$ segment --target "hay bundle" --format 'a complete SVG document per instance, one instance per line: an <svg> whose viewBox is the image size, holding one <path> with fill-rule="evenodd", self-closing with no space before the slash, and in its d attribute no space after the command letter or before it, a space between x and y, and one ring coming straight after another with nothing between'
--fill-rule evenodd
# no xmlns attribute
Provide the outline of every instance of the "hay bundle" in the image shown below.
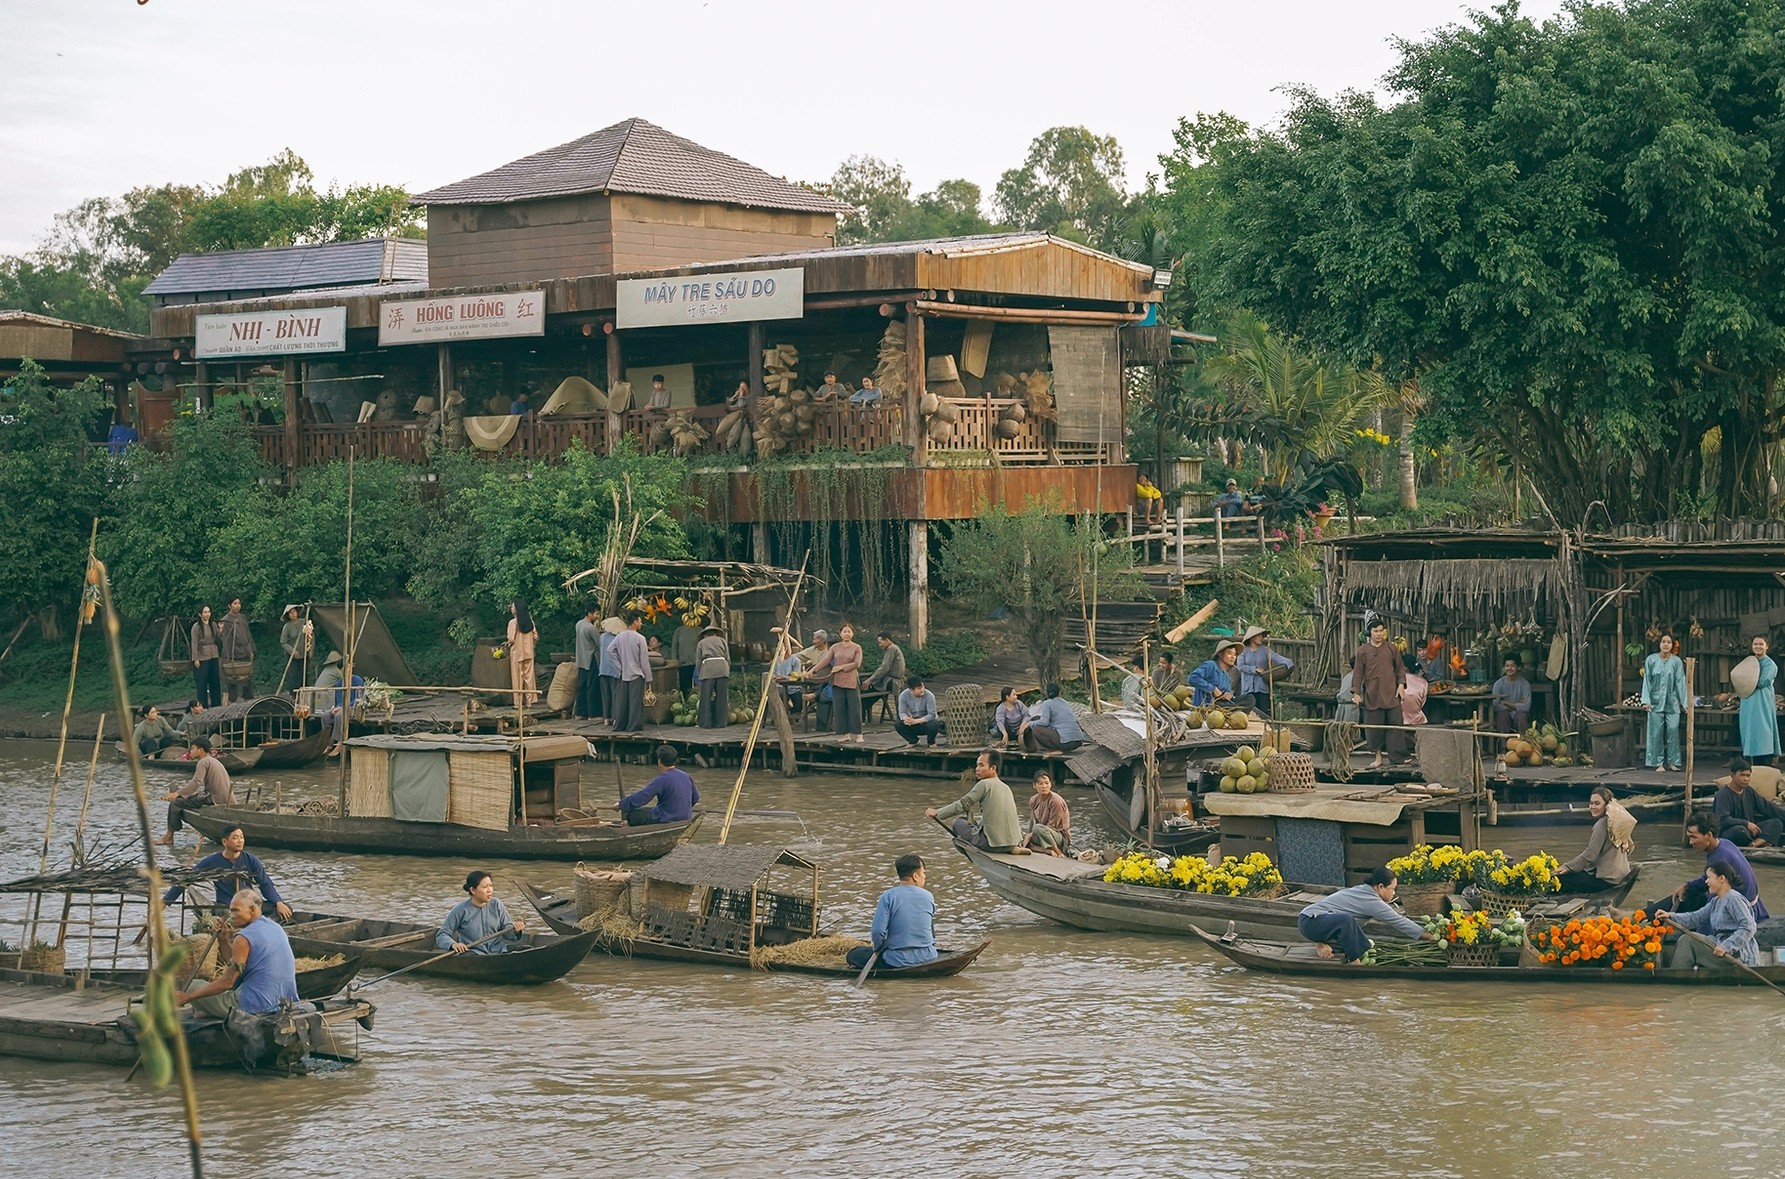
<svg viewBox="0 0 1785 1179"><path fill-rule="evenodd" d="M782 946L758 946L751 953L751 966L758 969L764 969L771 964L780 964L845 968L847 964L846 957L850 950L868 946L868 942L841 936L826 936L804 939Z"/></svg>
<svg viewBox="0 0 1785 1179"><path fill-rule="evenodd" d="M907 373L906 324L899 320L891 320L888 325L878 346L875 382L882 391L885 400L895 403L902 400L907 390Z"/></svg>
<svg viewBox="0 0 1785 1179"><path fill-rule="evenodd" d="M793 345L783 343L764 350L764 387L784 396L798 379L799 351Z"/></svg>
<svg viewBox="0 0 1785 1179"><path fill-rule="evenodd" d="M586 916L577 922L578 928L587 931L598 931L602 936L602 940L613 943L628 944L645 936L645 927L624 909L617 905Z"/></svg>
<svg viewBox="0 0 1785 1179"><path fill-rule="evenodd" d="M687 453L698 449L710 436L695 418L692 410L683 409L672 412L665 421L664 425L678 453Z"/></svg>

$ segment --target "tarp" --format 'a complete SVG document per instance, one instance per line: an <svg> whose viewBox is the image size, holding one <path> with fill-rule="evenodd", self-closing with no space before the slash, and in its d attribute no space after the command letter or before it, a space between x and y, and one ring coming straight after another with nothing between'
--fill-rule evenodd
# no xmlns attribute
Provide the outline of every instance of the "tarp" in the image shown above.
<svg viewBox="0 0 1785 1179"><path fill-rule="evenodd" d="M1255 794L1212 793L1201 796L1200 802L1208 812L1220 816L1241 816L1324 820L1332 822L1390 826L1399 821L1403 811L1413 799L1369 801L1348 800L1343 796L1360 792L1353 788L1318 788L1314 791Z"/></svg>
<svg viewBox="0 0 1785 1179"><path fill-rule="evenodd" d="M374 603L355 603L355 624L357 632L353 646L355 673L367 679L374 679L401 687L418 685L415 677ZM347 648L344 604L310 603L311 615L336 649L345 653ZM312 659L313 666L320 667L320 659Z"/></svg>
<svg viewBox="0 0 1785 1179"><path fill-rule="evenodd" d="M448 756L445 752L415 750L390 754L390 792L392 817L398 820L421 822L445 822L448 816L450 787Z"/></svg>

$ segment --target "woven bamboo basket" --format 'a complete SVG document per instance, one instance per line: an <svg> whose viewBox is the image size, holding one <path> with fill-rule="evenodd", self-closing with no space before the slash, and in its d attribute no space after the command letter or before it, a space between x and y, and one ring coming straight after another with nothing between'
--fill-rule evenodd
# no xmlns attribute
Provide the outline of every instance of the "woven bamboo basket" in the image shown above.
<svg viewBox="0 0 1785 1179"><path fill-rule="evenodd" d="M1521 911L1528 908L1541 898L1530 895L1500 893L1482 890L1480 908L1496 920L1503 919L1516 910Z"/></svg>
<svg viewBox="0 0 1785 1179"><path fill-rule="evenodd" d="M694 886L650 879L646 886L646 904L659 906L671 912L686 911L693 896Z"/></svg>
<svg viewBox="0 0 1785 1179"><path fill-rule="evenodd" d="M350 752L348 806L348 814L355 817L392 818L393 810L390 795L390 755L383 751L351 747Z"/></svg>
<svg viewBox="0 0 1785 1179"><path fill-rule="evenodd" d="M1286 895L1288 891L1287 884L1280 882L1270 888L1261 892L1248 894L1248 899L1265 900L1271 900L1278 899Z"/></svg>
<svg viewBox="0 0 1785 1179"><path fill-rule="evenodd" d="M159 663L160 672L164 678L177 678L190 672L192 668L190 661L175 659L161 659Z"/></svg>
<svg viewBox="0 0 1785 1179"><path fill-rule="evenodd" d="M66 955L64 947L36 947L19 951L19 970L50 974L62 974L65 970Z"/></svg>
<svg viewBox="0 0 1785 1179"><path fill-rule="evenodd" d="M504 832L509 829L513 795L513 770L509 753L454 753L449 756L449 803L448 822Z"/></svg>
<svg viewBox="0 0 1785 1179"><path fill-rule="evenodd" d="M245 680L253 678L254 663L250 660L226 660L221 662L221 673L224 678L230 680Z"/></svg>
<svg viewBox="0 0 1785 1179"><path fill-rule="evenodd" d="M1554 920L1538 919L1527 923L1524 937L1521 943L1518 964L1521 968L1546 968L1550 965L1541 961L1541 954L1534 942L1535 937L1555 925Z"/></svg>
<svg viewBox="0 0 1785 1179"><path fill-rule="evenodd" d="M1404 912L1411 916L1442 915L1445 903L1453 888L1452 882L1439 882L1430 884L1404 885L1398 889L1397 899Z"/></svg>
<svg viewBox="0 0 1785 1179"><path fill-rule="evenodd" d="M632 872L623 870L591 870L579 861L574 870L578 919L614 908L629 894Z"/></svg>
<svg viewBox="0 0 1785 1179"><path fill-rule="evenodd" d="M1496 942L1485 945L1467 945L1453 944L1448 947L1448 965L1461 967L1466 966L1490 966L1497 965L1500 959L1500 947Z"/></svg>
<svg viewBox="0 0 1785 1179"><path fill-rule="evenodd" d="M1309 792L1315 789L1315 772L1311 755L1304 753L1287 752L1275 754L1269 761L1269 792Z"/></svg>

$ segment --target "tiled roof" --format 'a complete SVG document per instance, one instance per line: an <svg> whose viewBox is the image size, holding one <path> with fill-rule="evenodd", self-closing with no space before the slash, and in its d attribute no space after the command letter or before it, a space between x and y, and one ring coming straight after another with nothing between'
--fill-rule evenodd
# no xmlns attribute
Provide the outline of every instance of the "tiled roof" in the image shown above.
<svg viewBox="0 0 1785 1179"><path fill-rule="evenodd" d="M181 255L144 290L148 295L166 295L260 291L293 291L363 284L398 282L426 282L428 273L427 242L418 239L370 239L359 241Z"/></svg>
<svg viewBox="0 0 1785 1179"><path fill-rule="evenodd" d="M845 213L850 207L840 201L773 176L742 161L674 135L645 120L633 117L568 143L542 151L481 174L413 197L417 205L493 204L607 191L780 210Z"/></svg>

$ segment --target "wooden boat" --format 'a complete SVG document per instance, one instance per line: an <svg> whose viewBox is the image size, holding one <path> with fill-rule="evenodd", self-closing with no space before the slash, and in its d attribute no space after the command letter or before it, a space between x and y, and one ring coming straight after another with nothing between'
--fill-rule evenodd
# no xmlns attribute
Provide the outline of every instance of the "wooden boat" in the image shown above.
<svg viewBox="0 0 1785 1179"><path fill-rule="evenodd" d="M514 825L506 831L449 823L410 822L386 818L348 817L263 811L239 807L209 807L187 813L184 821L215 842L232 827L241 826L248 844L260 848L486 858L566 860L623 860L660 857L692 834L700 820L638 827L619 825Z"/></svg>
<svg viewBox="0 0 1785 1179"><path fill-rule="evenodd" d="M1550 800L1496 801L1492 826L1531 826L1591 825L1595 820L1588 808L1587 802L1583 799L1563 801ZM1657 796L1624 797L1618 800L1638 822L1656 822L1681 819L1684 805L1684 791L1680 790Z"/></svg>
<svg viewBox="0 0 1785 1179"><path fill-rule="evenodd" d="M1746 847L1742 848L1743 855L1752 863L1768 865L1785 866L1785 848L1775 847L1759 848Z"/></svg>
<svg viewBox="0 0 1785 1179"><path fill-rule="evenodd" d="M0 969L0 1055L63 1062L99 1064L130 1068L140 1056L127 1006L141 991L121 983L90 981L82 986L75 975L48 975ZM245 1069L252 1072L303 1072L306 1058L299 1042L281 1046L273 1035L264 1037L264 1049L252 1060L244 1061L238 1041L220 1020L196 1014L188 1008L181 1011L190 1055L194 1067ZM348 1024L371 1028L375 1008L364 1000L328 999L313 1002L321 1018L320 1037L308 1055L351 1061L358 1056ZM291 1020L291 1016L270 1016L276 1027Z"/></svg>
<svg viewBox="0 0 1785 1179"><path fill-rule="evenodd" d="M593 949L614 956L709 965L738 969L752 969L749 952L696 948L645 938L621 940L598 937ZM989 940L962 951L939 950L938 958L916 966L897 968L876 966L869 976L878 979L915 979L949 977L964 971L989 945ZM543 921L553 930L568 937L585 932L577 924L575 898L562 896L520 881L520 888ZM759 968L765 971L853 978L859 974L859 968L766 961Z"/></svg>
<svg viewBox="0 0 1785 1179"><path fill-rule="evenodd" d="M1102 881L1104 866L1048 856L1015 856L989 853L956 840L955 846L998 896L1024 909L1066 925L1084 929L1189 936L1199 924L1225 929L1230 922L1242 936L1267 938L1293 936L1301 909L1337 889L1324 885L1288 883L1285 894L1275 899L1229 897ZM1595 904L1615 904L1623 900L1639 877L1636 871L1611 890L1567 897ZM1371 933L1387 937L1387 931L1370 925Z"/></svg>
<svg viewBox="0 0 1785 1179"><path fill-rule="evenodd" d="M1139 844L1147 844L1166 854L1179 855L1209 847L1219 839L1219 828L1211 824L1197 824L1180 828L1169 826L1156 828L1149 833L1142 825L1144 814L1136 814L1131 793L1125 793L1111 786L1099 783L1096 790L1106 815L1129 839Z"/></svg>
<svg viewBox="0 0 1785 1179"><path fill-rule="evenodd" d="M1232 961L1249 969L1278 974L1368 979L1399 978L1421 982L1503 982L1527 984L1750 986L1785 983L1785 966L1765 965L1756 968L1760 978L1741 969L1677 970L1662 968L1643 970L1578 969L1508 965L1486 966L1419 966L1347 964L1337 958L1319 958L1314 944L1306 941L1290 942L1221 936L1193 927L1193 935Z"/></svg>
<svg viewBox="0 0 1785 1179"><path fill-rule="evenodd" d="M344 949L331 952L329 956L343 958L339 963L297 970L296 979L299 998L305 1002L336 996L359 971L362 965L362 954ZM141 990L147 973L142 970L101 970L89 970L89 977L99 981L118 983Z"/></svg>
<svg viewBox="0 0 1785 1179"><path fill-rule="evenodd" d="M415 966L414 973L492 984L533 985L554 981L566 974L588 955L597 935L578 931L575 936L560 937L527 931L506 953L461 953L419 966L442 953L434 942L440 926L347 917L310 912L296 912L285 928L295 954L319 957L338 952L358 952L362 968L396 969Z"/></svg>
<svg viewBox="0 0 1785 1179"><path fill-rule="evenodd" d="M328 747L331 734L326 728L318 728L316 732L295 739L274 741L254 747L259 754L258 768L264 770L302 768L321 760Z"/></svg>
<svg viewBox="0 0 1785 1179"><path fill-rule="evenodd" d="M153 754L139 756L144 769L183 774L190 777L194 771L194 762L186 757L187 748L178 747L160 750ZM234 750L224 749L213 752L231 775L247 774L257 768L263 758L263 749L257 748ZM114 749L120 761L127 761L129 756L126 740L114 741Z"/></svg>

